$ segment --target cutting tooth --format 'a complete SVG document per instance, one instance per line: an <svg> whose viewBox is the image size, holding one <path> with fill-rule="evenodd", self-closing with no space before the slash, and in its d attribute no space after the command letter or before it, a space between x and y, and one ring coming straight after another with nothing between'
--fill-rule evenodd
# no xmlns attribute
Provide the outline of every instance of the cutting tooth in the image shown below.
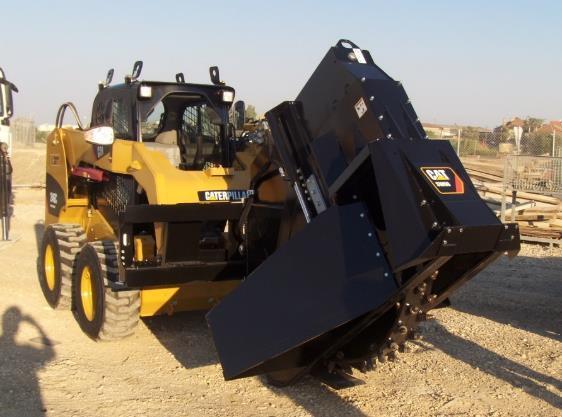
<svg viewBox="0 0 562 417"><path fill-rule="evenodd" d="M399 348L399 352L402 353L406 353L410 352L410 348L404 343L405 344L401 344Z"/></svg>
<svg viewBox="0 0 562 417"><path fill-rule="evenodd" d="M379 362L384 363L386 362L387 358L385 353L381 351L378 355L378 358Z"/></svg>

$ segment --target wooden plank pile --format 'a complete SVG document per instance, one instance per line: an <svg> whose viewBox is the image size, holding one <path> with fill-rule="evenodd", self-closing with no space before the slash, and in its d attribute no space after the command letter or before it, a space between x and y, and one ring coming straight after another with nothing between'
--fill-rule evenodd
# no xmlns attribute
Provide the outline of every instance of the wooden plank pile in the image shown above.
<svg viewBox="0 0 562 417"><path fill-rule="evenodd" d="M522 240L535 240L539 241L562 240L562 209L561 200L555 197L536 193L518 191L516 195L516 204L512 205L511 189L506 197L506 213L505 218L507 222L514 220L519 224ZM463 159L463 163L480 195L495 213L500 217L503 189L503 164L501 160L489 160Z"/></svg>

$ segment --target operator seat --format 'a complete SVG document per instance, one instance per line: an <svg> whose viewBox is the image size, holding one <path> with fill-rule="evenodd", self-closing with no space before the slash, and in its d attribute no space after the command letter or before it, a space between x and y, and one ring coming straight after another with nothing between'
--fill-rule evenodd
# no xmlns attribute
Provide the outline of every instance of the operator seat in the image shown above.
<svg viewBox="0 0 562 417"><path fill-rule="evenodd" d="M176 168L180 165L181 161L181 155L177 140L178 136L178 130L172 129L170 130L164 131L158 134L153 142L144 142L145 146L151 150L159 152L163 154L170 162Z"/></svg>

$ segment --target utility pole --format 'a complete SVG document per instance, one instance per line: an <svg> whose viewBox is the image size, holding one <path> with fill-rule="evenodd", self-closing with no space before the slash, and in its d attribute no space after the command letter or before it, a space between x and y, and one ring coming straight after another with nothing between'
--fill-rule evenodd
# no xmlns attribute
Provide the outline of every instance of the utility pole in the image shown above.
<svg viewBox="0 0 562 417"><path fill-rule="evenodd" d="M460 147L461 133L462 129L460 128L458 128L457 131L457 154L460 158Z"/></svg>
<svg viewBox="0 0 562 417"><path fill-rule="evenodd" d="M556 135L556 131L553 127L552 136L552 157L556 156L555 155L555 147Z"/></svg>

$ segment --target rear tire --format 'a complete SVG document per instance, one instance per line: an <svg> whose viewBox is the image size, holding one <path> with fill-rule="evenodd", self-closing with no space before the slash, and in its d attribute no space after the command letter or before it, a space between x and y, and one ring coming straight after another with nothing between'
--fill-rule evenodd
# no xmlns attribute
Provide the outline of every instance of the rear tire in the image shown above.
<svg viewBox="0 0 562 417"><path fill-rule="evenodd" d="M72 294L71 290L72 276L75 265L76 257L80 251L86 239L84 232L80 225L72 224L53 224L46 227L42 241L38 261L38 273L40 285L45 298L50 306L55 309L69 309L71 306Z"/></svg>
<svg viewBox="0 0 562 417"><path fill-rule="evenodd" d="M126 291L113 291L109 285L111 280L115 282L118 274L117 253L114 241L97 241L86 244L77 259L75 271L73 278L74 315L82 330L91 338L97 340L114 340L123 338L133 334L139 320L140 294L138 290Z"/></svg>

